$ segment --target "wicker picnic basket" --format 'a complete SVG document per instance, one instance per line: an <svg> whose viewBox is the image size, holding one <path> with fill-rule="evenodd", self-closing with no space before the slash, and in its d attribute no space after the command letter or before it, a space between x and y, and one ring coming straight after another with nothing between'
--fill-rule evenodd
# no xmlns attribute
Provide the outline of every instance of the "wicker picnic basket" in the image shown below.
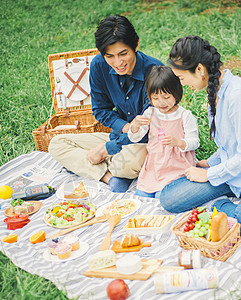
<svg viewBox="0 0 241 300"><path fill-rule="evenodd" d="M94 56L99 53L97 49L85 49L87 50L72 51L63 53L51 54L48 57L49 71L51 87L52 102L52 106L49 119L32 132L34 140L37 150L47 152L50 141L55 136L61 134L74 134L81 133L104 132L110 132L110 129L104 126L96 120L92 113L91 106L89 79L89 65ZM53 107L56 113L52 115Z"/></svg>
<svg viewBox="0 0 241 300"><path fill-rule="evenodd" d="M191 211L189 211L173 224L172 228L172 232L176 234L178 240L182 248L189 250L199 249L202 255L216 260L225 261L233 254L239 245L241 241L240 232L240 224L237 222L233 222L234 218L227 218L230 220L229 225L229 230L225 236L221 240L217 242L208 241L204 238L200 238L188 237L184 231L183 233L183 228L187 221L187 219Z"/></svg>

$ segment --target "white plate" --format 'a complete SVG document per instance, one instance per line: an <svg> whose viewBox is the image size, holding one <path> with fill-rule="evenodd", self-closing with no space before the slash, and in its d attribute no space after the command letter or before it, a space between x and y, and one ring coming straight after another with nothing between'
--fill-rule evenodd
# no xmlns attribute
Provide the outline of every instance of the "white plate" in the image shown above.
<svg viewBox="0 0 241 300"><path fill-rule="evenodd" d="M51 254L49 250L47 249L43 252L43 256L45 260L53 262L65 262L71 260L73 260L83 255L88 251L89 247L89 245L85 242L80 242L80 248L78 250L72 251L71 252L70 257L66 259L59 259L57 255L55 255Z"/></svg>
<svg viewBox="0 0 241 300"><path fill-rule="evenodd" d="M125 203L127 201L133 201L135 203L136 207L134 210L129 213L125 215L122 215L123 219L124 218L135 212L139 209L141 205L141 201L136 199L116 199L120 201L123 201ZM106 204L98 208L95 214L96 216L100 216L103 215L103 211L110 205L114 202L117 200L111 202L110 203L106 203Z"/></svg>
<svg viewBox="0 0 241 300"><path fill-rule="evenodd" d="M56 193L57 198L61 199L62 200L72 200L68 198L69 199L64 198L64 195L72 193L76 187L80 184L81 180L77 181L79 182L70 182L62 184L57 190ZM90 182L83 180L82 180L86 189L89 194L89 199L92 199L97 196L98 192L98 184L94 182Z"/></svg>
<svg viewBox="0 0 241 300"><path fill-rule="evenodd" d="M64 74L61 81L61 85L62 91L66 97L68 96L74 86L73 82L65 75ZM65 72L76 82L83 71L85 67L86 66L82 67L71 67ZM81 91L78 87L76 87L71 95L71 96L67 98L73 101L80 101L86 98L87 96L86 94ZM89 77L89 71L88 69L79 83L79 86L83 88L88 94L90 94Z"/></svg>

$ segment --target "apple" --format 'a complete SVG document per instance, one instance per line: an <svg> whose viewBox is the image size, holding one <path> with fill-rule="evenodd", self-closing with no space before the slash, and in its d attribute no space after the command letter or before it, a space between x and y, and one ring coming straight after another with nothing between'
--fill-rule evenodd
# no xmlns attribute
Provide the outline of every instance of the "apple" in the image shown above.
<svg viewBox="0 0 241 300"><path fill-rule="evenodd" d="M124 300L128 298L130 294L129 288L125 281L121 279L116 279L109 283L109 284L107 287L107 295L110 300Z"/></svg>

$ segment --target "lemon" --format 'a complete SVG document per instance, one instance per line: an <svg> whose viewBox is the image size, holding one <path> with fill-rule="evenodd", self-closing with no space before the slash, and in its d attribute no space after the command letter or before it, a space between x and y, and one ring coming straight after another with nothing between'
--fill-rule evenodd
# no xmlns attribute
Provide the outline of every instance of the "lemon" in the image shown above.
<svg viewBox="0 0 241 300"><path fill-rule="evenodd" d="M12 197L13 190L12 189L12 188L6 185L2 185L4 186L0 186L0 199L7 199Z"/></svg>
<svg viewBox="0 0 241 300"><path fill-rule="evenodd" d="M38 232L33 235L29 238L30 242L32 242L34 244L42 242L45 240L45 232L43 231L39 231L41 232Z"/></svg>

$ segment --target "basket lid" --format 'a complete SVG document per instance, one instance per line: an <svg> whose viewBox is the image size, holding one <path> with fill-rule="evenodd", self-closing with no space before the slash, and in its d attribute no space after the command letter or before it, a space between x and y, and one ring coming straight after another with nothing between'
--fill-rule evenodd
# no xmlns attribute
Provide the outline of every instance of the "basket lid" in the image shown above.
<svg viewBox="0 0 241 300"><path fill-rule="evenodd" d="M96 49L85 49L87 50L72 51L63 53L51 54L48 56L49 70L51 86L51 93L54 103L54 108L56 113L63 112L67 109L73 111L80 109L91 108L90 90L89 81L89 74L90 64L95 55L100 52Z"/></svg>

